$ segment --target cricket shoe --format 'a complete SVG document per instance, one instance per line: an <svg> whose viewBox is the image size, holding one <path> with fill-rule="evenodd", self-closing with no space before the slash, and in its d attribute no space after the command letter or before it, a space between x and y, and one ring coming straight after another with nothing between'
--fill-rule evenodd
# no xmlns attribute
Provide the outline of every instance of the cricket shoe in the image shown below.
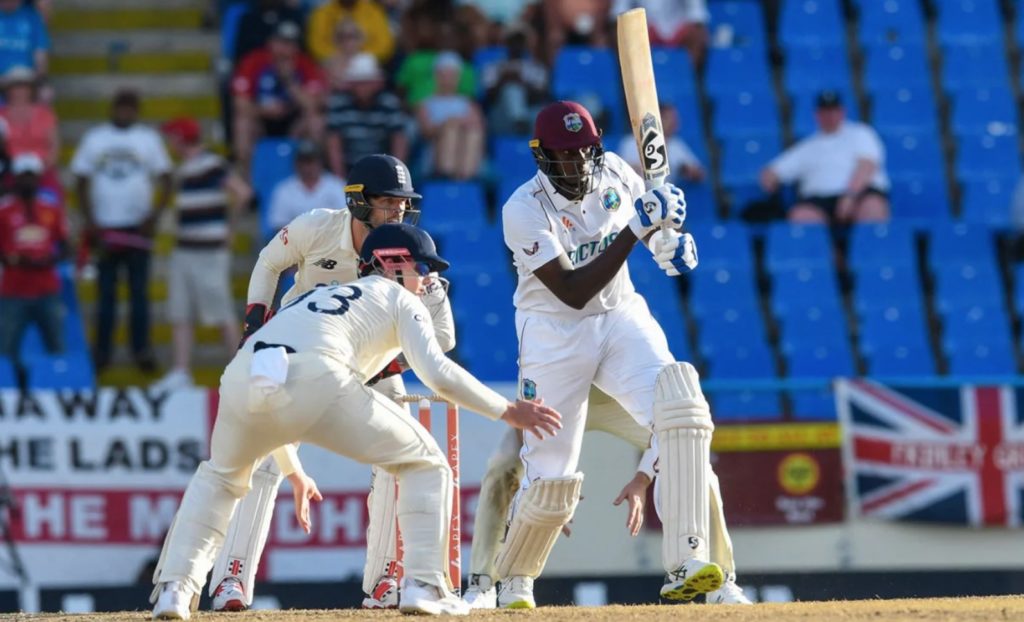
<svg viewBox="0 0 1024 622"><path fill-rule="evenodd" d="M493 580L489 575L471 574L469 578L468 586L463 596L463 600L473 609L495 609L497 606L497 591Z"/></svg>
<svg viewBox="0 0 1024 622"><path fill-rule="evenodd" d="M669 574L660 592L661 597L668 600L681 601L689 601L699 594L715 591L722 587L725 578L721 567L716 564L702 561L695 559L686 560L676 571Z"/></svg>
<svg viewBox="0 0 1024 622"><path fill-rule="evenodd" d="M220 583L214 592L211 605L212 610L218 612L232 612L243 611L247 609L246 598L242 584L237 578L227 578Z"/></svg>
<svg viewBox="0 0 1024 622"><path fill-rule="evenodd" d="M367 609L396 609L399 605L399 586L397 581L393 576L387 575L383 575L376 584L371 594L364 598L362 602L362 608Z"/></svg>
<svg viewBox="0 0 1024 622"><path fill-rule="evenodd" d="M178 581L162 583L152 614L153 620L189 620L191 615L191 606L193 599L193 594Z"/></svg>
<svg viewBox="0 0 1024 622"><path fill-rule="evenodd" d="M404 579L402 583L399 598L399 611L404 614L447 615L468 615L470 611L469 605L446 589L413 579Z"/></svg>
<svg viewBox="0 0 1024 622"><path fill-rule="evenodd" d="M511 576L501 581L497 597L498 607L508 609L536 609L536 604L533 593L534 578L526 576Z"/></svg>
<svg viewBox="0 0 1024 622"><path fill-rule="evenodd" d="M734 576L729 576L719 589L711 591L706 593L705 597L708 604L726 604L751 605L752 601L746 597L741 588L736 584Z"/></svg>

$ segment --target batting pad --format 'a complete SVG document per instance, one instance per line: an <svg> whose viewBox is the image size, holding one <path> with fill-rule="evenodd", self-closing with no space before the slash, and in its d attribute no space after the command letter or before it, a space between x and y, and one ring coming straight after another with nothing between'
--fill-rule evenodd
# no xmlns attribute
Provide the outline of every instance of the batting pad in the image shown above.
<svg viewBox="0 0 1024 622"><path fill-rule="evenodd" d="M561 529L572 517L579 500L583 476L581 472L568 477L537 480L522 494L506 536L505 542L496 559L496 570L499 577L503 579L512 576L538 577L543 569Z"/></svg>
<svg viewBox="0 0 1024 622"><path fill-rule="evenodd" d="M515 429L508 428L503 437L496 452L489 458L486 472L482 479L473 529L473 538L470 561L469 574L488 575L495 581L499 580L495 568L495 558L500 548L506 525L506 518L520 484L523 473L523 467L519 455L521 444Z"/></svg>
<svg viewBox="0 0 1024 622"><path fill-rule="evenodd" d="M222 581L228 578L234 578L241 581L247 605L251 605L254 591L255 576L268 536L278 491L283 478L274 459L266 458L252 474L252 488L241 500L228 528L224 543L214 564L209 585L209 593L211 597Z"/></svg>
<svg viewBox="0 0 1024 622"><path fill-rule="evenodd" d="M397 559L396 554L396 480L394 476L383 469L372 467L371 487L367 501L368 511L367 544L367 555L363 578L363 590L365 594L371 594L381 576L386 575L395 575Z"/></svg>
<svg viewBox="0 0 1024 622"><path fill-rule="evenodd" d="M660 451L659 476L662 480L660 487L660 507L663 520L663 562L666 572L671 573L690 558L708 561L708 540L710 516L709 501L710 442L713 429L709 406L700 388L698 375L692 365L684 362L665 366L656 379L654 406L654 426Z"/></svg>

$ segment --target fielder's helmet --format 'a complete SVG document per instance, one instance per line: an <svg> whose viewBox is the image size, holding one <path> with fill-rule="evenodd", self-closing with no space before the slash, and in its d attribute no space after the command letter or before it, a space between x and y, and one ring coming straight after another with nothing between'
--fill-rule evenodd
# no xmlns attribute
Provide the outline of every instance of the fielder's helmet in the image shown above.
<svg viewBox="0 0 1024 622"><path fill-rule="evenodd" d="M558 192L571 200L579 200L596 189L596 174L603 164L604 152L600 132L587 108L574 101L558 101L544 107L538 114L535 122L534 137L530 142L530 147L539 169L549 180ZM582 157L562 159L554 156L554 150L580 151Z"/></svg>
<svg viewBox="0 0 1024 622"><path fill-rule="evenodd" d="M360 275L364 276L372 272L386 268L389 260L410 261L425 265L429 272L442 272L449 268L449 263L438 255L435 243L426 231L408 223L388 223L373 229L364 241L360 253Z"/></svg>
<svg viewBox="0 0 1024 622"><path fill-rule="evenodd" d="M349 174L348 184L345 189L347 206L353 217L369 226L371 210L370 199L377 196L387 196L418 200L422 196L414 191L409 170L401 160L393 156L384 154L373 154L362 158L355 163ZM406 210L404 222L418 223L419 209L412 209L410 202L410 208Z"/></svg>

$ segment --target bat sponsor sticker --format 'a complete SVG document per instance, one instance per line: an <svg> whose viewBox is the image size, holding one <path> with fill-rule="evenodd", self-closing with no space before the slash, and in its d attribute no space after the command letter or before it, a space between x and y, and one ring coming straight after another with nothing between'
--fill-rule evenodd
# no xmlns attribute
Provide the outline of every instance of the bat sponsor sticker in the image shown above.
<svg viewBox="0 0 1024 622"><path fill-rule="evenodd" d="M641 124L641 149L642 165L646 179L652 179L667 176L668 170L667 150L663 133L659 123L653 114L647 113L643 118Z"/></svg>

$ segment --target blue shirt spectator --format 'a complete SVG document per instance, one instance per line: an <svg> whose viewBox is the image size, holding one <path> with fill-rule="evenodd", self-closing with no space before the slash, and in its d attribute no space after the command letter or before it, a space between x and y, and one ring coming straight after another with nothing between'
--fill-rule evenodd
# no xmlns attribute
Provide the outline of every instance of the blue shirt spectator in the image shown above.
<svg viewBox="0 0 1024 622"><path fill-rule="evenodd" d="M38 11L30 6L24 6L20 0L0 0L0 74L5 73L11 68L17 66L31 67L40 75L47 74L48 54L51 45L48 31Z"/></svg>

